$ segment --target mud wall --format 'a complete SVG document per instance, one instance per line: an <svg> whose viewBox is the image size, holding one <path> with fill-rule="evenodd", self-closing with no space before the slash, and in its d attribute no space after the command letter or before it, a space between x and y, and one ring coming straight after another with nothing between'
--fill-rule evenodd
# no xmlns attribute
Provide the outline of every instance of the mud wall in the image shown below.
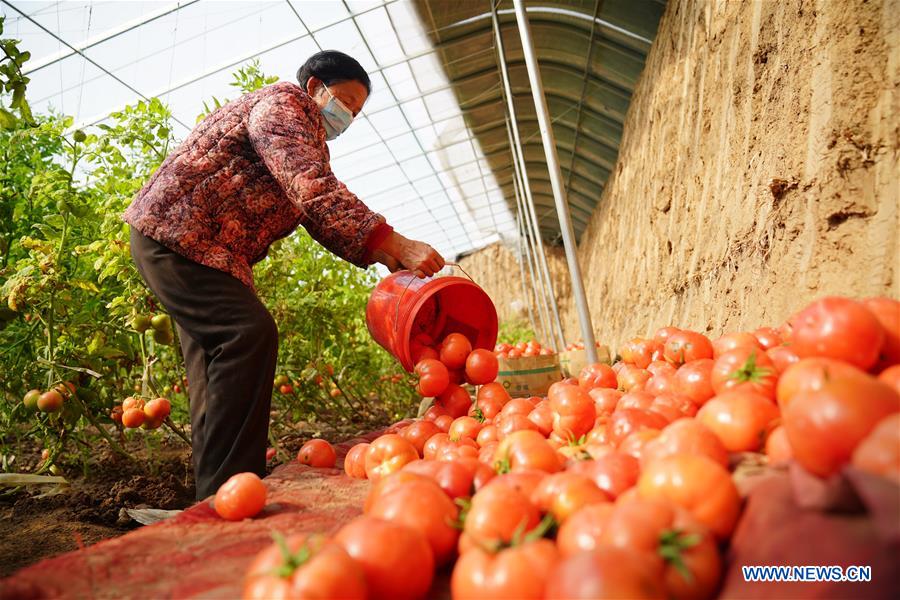
<svg viewBox="0 0 900 600"><path fill-rule="evenodd" d="M828 294L900 296L898 230L900 195L900 0L754 1L671 0L630 107L616 167L579 247L579 256L597 337L615 346L628 336L648 334L661 325L675 324L718 335L725 331L779 323L809 300ZM560 285L567 334L571 340L581 337L570 297ZM516 264L490 260L480 263L506 277L517 276ZM564 278L564 262L554 262L557 279ZM504 299L503 285L489 290ZM495 276L476 268L486 282Z"/></svg>

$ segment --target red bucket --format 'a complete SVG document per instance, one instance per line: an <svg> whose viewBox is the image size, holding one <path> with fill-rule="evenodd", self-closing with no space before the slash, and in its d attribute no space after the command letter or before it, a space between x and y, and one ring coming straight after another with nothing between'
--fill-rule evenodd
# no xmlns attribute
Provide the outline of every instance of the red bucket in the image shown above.
<svg viewBox="0 0 900 600"><path fill-rule="evenodd" d="M498 322L496 310L491 300L482 288L469 279L454 276L420 279L407 270L389 275L377 285L370 296L366 310L367 325L372 338L395 357L408 372L412 372L414 367L411 349L413 338L424 333L438 343L449 333L460 333L466 336L475 348L494 349L498 333Z"/></svg>

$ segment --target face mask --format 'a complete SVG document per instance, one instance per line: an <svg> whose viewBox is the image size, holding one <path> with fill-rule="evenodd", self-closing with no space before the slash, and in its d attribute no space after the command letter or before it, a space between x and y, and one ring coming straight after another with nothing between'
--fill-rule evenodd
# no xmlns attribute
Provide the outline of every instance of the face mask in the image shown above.
<svg viewBox="0 0 900 600"><path fill-rule="evenodd" d="M331 140L335 139L347 129L353 120L353 113L338 99L331 93L327 86L323 86L331 97L325 107L321 108L321 112L323 120L323 124L326 130L326 139Z"/></svg>

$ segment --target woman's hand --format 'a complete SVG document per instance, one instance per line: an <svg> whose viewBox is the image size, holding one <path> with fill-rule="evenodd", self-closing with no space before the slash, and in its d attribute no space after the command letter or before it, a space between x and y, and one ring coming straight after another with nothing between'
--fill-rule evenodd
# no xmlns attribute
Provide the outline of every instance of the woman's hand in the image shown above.
<svg viewBox="0 0 900 600"><path fill-rule="evenodd" d="M420 278L433 275L444 267L445 262L442 256L428 244L419 241L411 240L393 231L382 243L380 247L373 252L372 256L375 261L385 265L392 273L404 268L414 272Z"/></svg>

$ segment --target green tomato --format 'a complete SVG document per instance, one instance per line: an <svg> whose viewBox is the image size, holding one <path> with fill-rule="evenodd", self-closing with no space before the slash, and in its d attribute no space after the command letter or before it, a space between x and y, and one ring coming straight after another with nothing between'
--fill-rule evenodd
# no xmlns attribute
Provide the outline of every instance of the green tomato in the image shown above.
<svg viewBox="0 0 900 600"><path fill-rule="evenodd" d="M151 325L153 329L159 332L171 331L171 321L170 317L166 314L157 314L152 317L151 321Z"/></svg>
<svg viewBox="0 0 900 600"><path fill-rule="evenodd" d="M85 141L87 136L86 135L82 130L76 130L73 134L73 139L75 142L80 143Z"/></svg>
<svg viewBox="0 0 900 600"><path fill-rule="evenodd" d="M168 330L154 330L153 334L153 338L155 342L163 345L171 345L174 341L174 335L170 329Z"/></svg>
<svg viewBox="0 0 900 600"><path fill-rule="evenodd" d="M37 401L41 394L41 390L33 389L26 393L23 399L23 403L28 411L33 412L37 412L38 410Z"/></svg>
<svg viewBox="0 0 900 600"><path fill-rule="evenodd" d="M148 330L151 326L151 318L147 315L135 314L132 319L131 324L133 329L141 333L143 333Z"/></svg>

